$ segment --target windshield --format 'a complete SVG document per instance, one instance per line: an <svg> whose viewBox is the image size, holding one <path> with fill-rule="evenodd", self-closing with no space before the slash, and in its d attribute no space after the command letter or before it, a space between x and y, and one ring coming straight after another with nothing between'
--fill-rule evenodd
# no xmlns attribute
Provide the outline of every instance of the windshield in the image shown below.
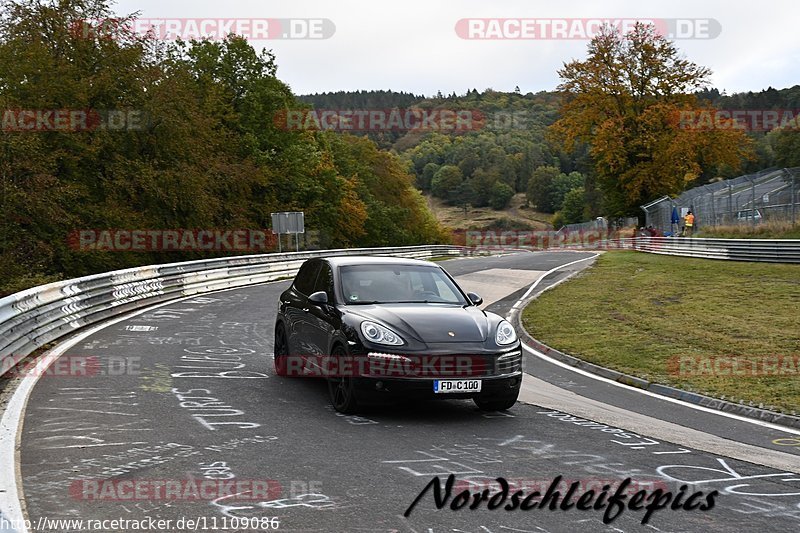
<svg viewBox="0 0 800 533"><path fill-rule="evenodd" d="M455 285L440 268L399 264L389 265L374 265L344 266L340 268L341 287L344 299L347 304L398 303L441 303L463 305L468 303Z"/></svg>

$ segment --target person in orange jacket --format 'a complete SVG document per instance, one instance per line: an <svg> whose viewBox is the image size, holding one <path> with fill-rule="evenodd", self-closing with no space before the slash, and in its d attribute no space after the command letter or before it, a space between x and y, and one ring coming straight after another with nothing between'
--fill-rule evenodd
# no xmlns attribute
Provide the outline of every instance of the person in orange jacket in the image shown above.
<svg viewBox="0 0 800 533"><path fill-rule="evenodd" d="M685 230L685 236L690 237L692 236L693 226L694 228L695 217L691 210L690 210L684 218Z"/></svg>

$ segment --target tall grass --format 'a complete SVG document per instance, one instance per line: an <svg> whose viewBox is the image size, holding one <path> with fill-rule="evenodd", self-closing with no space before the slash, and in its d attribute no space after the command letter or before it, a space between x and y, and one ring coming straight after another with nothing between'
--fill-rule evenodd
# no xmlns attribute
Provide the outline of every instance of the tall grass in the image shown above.
<svg viewBox="0 0 800 533"><path fill-rule="evenodd" d="M746 223L737 225L703 226L700 231L695 235L698 237L721 238L744 238L767 239L800 239L800 224L793 225L790 221L768 221L754 225Z"/></svg>

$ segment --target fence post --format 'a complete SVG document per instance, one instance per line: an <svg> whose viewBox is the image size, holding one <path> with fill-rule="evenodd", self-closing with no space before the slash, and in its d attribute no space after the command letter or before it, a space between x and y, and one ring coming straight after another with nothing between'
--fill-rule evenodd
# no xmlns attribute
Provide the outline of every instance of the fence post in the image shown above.
<svg viewBox="0 0 800 533"><path fill-rule="evenodd" d="M791 179L791 208L792 226L794 227L796 224L796 192L795 181L796 181L794 173L784 167L784 171L788 173Z"/></svg>
<svg viewBox="0 0 800 533"><path fill-rule="evenodd" d="M716 228L716 212L714 192L710 186L706 185L704 187L709 193L710 197L711 219L711 226Z"/></svg>
<svg viewBox="0 0 800 533"><path fill-rule="evenodd" d="M731 225L734 224L733 208L732 195L732 186L729 182L727 185L728 193L728 217L726 223Z"/></svg>

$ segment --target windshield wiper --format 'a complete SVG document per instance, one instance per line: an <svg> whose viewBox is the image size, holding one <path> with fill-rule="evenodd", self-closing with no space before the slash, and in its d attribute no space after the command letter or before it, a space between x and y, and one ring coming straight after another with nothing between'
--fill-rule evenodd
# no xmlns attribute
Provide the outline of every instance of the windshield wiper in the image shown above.
<svg viewBox="0 0 800 533"><path fill-rule="evenodd" d="M358 305L379 304L383 305L396 304L408 304L421 303L430 304L434 303L438 304L457 305L462 305L458 302L442 301L418 300L390 301L372 301L348 301L347 304L350 305Z"/></svg>
<svg viewBox="0 0 800 533"><path fill-rule="evenodd" d="M438 304L457 305L461 305L457 302L442 300L435 301L427 300L407 300L405 301L401 301L385 302L388 303L434 303Z"/></svg>

